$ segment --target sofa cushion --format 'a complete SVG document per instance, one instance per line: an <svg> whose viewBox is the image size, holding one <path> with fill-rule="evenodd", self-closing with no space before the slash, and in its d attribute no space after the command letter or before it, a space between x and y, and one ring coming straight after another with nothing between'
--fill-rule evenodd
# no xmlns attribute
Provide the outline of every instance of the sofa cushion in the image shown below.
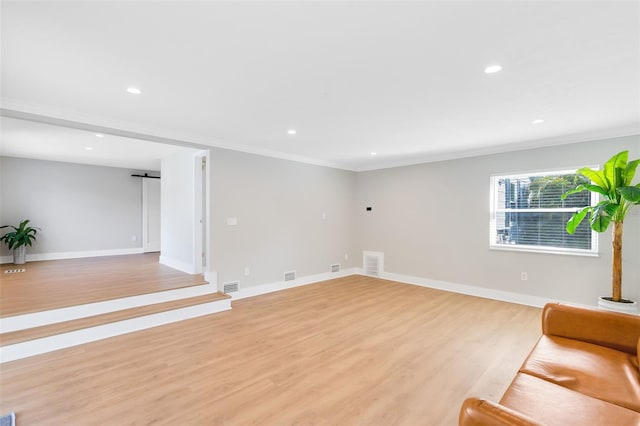
<svg viewBox="0 0 640 426"><path fill-rule="evenodd" d="M583 394L627 408L640 413L640 372L638 366L638 357L628 353L576 340L553 336L542 336L538 343L522 366L520 371Z"/></svg>
<svg viewBox="0 0 640 426"><path fill-rule="evenodd" d="M640 413L635 411L594 398L524 373L518 373L510 386L502 398L500 404L524 414L543 424L550 426L591 425L589 426L640 425Z"/></svg>
<svg viewBox="0 0 640 426"><path fill-rule="evenodd" d="M640 316L608 311L581 308L557 304L549 303L544 306L542 317L542 327L544 335L550 335L578 340L626 352L630 354L635 354L637 341L640 336Z"/></svg>

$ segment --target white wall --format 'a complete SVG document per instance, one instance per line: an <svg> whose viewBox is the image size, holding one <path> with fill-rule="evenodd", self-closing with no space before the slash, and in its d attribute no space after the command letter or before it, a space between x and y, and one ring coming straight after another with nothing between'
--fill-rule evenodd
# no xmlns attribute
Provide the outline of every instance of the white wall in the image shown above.
<svg viewBox="0 0 640 426"><path fill-rule="evenodd" d="M17 225L21 219L31 219L31 225L43 229L32 247L28 248L28 254L44 254L141 248L141 183L139 178L131 177L132 171L127 169L5 157L0 157L0 215L2 224ZM9 255L6 246L2 245L1 255ZM136 236L136 241L132 241L132 236Z"/></svg>
<svg viewBox="0 0 640 426"><path fill-rule="evenodd" d="M161 187L161 249L160 262L179 270L189 273L196 273L194 250L194 232L196 213L195 191L196 181L195 156L202 151L186 148L163 159L161 165L162 182Z"/></svg>
<svg viewBox="0 0 640 426"><path fill-rule="evenodd" d="M596 297L610 293L610 234L600 234L600 254L598 258L489 250L489 178L490 174L577 167L588 164L600 164L615 152L628 148L632 158L640 158L640 136L636 136L357 173L220 149L211 149L210 162L211 215L209 219L212 248L207 263L218 273L219 283L238 280L243 288L282 281L284 271L296 270L299 278L328 271L331 263L340 263L343 269L360 266L362 249L385 252L385 271L404 275L592 305ZM141 184L129 170L15 158L0 158L0 221L5 224L27 217L44 230L31 253L136 248L141 247ZM162 256L171 266L192 267L194 259L195 161L196 150L186 149L162 162ZM640 300L640 208L625 222L623 295ZM227 226L227 218L237 218L237 226ZM520 272L528 271L528 281L520 281ZM374 208L370 214L364 210L368 205Z"/></svg>
<svg viewBox="0 0 640 426"><path fill-rule="evenodd" d="M142 178L142 185L143 200L142 213L142 223L143 227L142 232L143 239L142 246L144 252L156 252L160 251L161 237L161 183L160 179Z"/></svg>
<svg viewBox="0 0 640 426"><path fill-rule="evenodd" d="M630 150L630 158L640 158L640 136L621 138L440 162L358 173L356 213L358 249L385 252L385 271L411 276L592 305L599 295L610 295L611 233L600 234L600 257L588 257L489 250L489 182L491 174L551 169L564 169L602 163L612 155L624 149ZM623 294L627 297L640 300L640 209L636 208L635 213L625 221ZM528 271L528 281L520 281L521 271ZM372 206L372 212L365 212L366 206Z"/></svg>
<svg viewBox="0 0 640 426"><path fill-rule="evenodd" d="M343 269L358 266L361 260L354 250L354 223L355 173L215 148L211 154L212 222L213 268L218 274L220 283L239 280L241 288L282 281L285 271L296 270L298 278L328 272L332 263L339 263ZM237 218L237 226L227 226L227 218ZM244 275L244 268L249 268L250 276ZM344 259L346 253L350 260Z"/></svg>

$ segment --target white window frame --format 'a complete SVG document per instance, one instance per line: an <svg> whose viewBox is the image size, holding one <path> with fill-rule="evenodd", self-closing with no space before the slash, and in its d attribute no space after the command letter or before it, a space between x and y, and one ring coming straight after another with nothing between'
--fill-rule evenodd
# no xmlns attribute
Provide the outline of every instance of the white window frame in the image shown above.
<svg viewBox="0 0 640 426"><path fill-rule="evenodd" d="M490 177L490 215L489 238L489 248L492 250L541 253L599 257L598 242L598 233L591 229L591 250L585 249L565 248L561 247L506 244L498 244L496 241L496 214L498 211L503 212L538 212L542 213L547 212L576 212L576 207L564 208L517 209L503 208L498 208L496 201L494 192L496 179L508 177L513 178L526 178L538 176L560 175L567 174L575 174L578 168L573 169L538 171L526 173L520 172L492 174ZM590 192L590 201L591 205L595 205L599 199L598 193ZM597 169L599 168L596 166L590 168Z"/></svg>

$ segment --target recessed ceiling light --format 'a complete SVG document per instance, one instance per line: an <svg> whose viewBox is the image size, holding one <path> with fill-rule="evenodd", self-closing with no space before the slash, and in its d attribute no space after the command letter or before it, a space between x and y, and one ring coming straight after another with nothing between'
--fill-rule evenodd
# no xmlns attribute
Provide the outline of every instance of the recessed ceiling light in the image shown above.
<svg viewBox="0 0 640 426"><path fill-rule="evenodd" d="M86 145L85 150L89 151L94 149L92 148L94 147L87 146Z"/></svg>
<svg viewBox="0 0 640 426"><path fill-rule="evenodd" d="M99 138L104 138L104 134L98 133L96 133L95 136Z"/></svg>
<svg viewBox="0 0 640 426"><path fill-rule="evenodd" d="M544 122L544 120L542 119L537 119L533 121L532 120L532 124L540 124Z"/></svg>
<svg viewBox="0 0 640 426"><path fill-rule="evenodd" d="M134 94L138 95L141 94L141 90L139 88L135 87L128 87L127 90L128 93Z"/></svg>
<svg viewBox="0 0 640 426"><path fill-rule="evenodd" d="M372 156L376 156L377 154L377 152L371 152L370 155Z"/></svg>
<svg viewBox="0 0 640 426"><path fill-rule="evenodd" d="M491 74L499 72L502 70L502 66L495 64L497 65L492 65L485 68L484 72L488 74Z"/></svg>
<svg viewBox="0 0 640 426"><path fill-rule="evenodd" d="M294 135L296 134L296 130L292 129L290 129L286 132L290 135Z"/></svg>

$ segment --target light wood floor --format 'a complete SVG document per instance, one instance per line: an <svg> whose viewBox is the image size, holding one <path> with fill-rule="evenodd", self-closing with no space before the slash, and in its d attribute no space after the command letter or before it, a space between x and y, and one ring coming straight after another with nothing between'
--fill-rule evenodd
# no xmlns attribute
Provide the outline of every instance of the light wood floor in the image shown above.
<svg viewBox="0 0 640 426"><path fill-rule="evenodd" d="M10 332L4 333L0 333L0 347L60 334L140 317L196 305L205 303L209 303L230 298L230 296L220 292L147 305L86 317Z"/></svg>
<svg viewBox="0 0 640 426"><path fill-rule="evenodd" d="M4 317L113 299L203 284L205 279L200 275L190 275L173 269L158 263L159 253L142 254L48 261L30 262L23 266L3 265L0 277L0 317ZM24 273L4 274L5 270L19 267L27 269Z"/></svg>
<svg viewBox="0 0 640 426"><path fill-rule="evenodd" d="M498 400L540 334L540 309L482 299L359 276L352 276L233 302L233 310L176 323L0 365L0 411L16 411L19 424L28 425L349 425L455 425L460 404L470 394Z"/></svg>

